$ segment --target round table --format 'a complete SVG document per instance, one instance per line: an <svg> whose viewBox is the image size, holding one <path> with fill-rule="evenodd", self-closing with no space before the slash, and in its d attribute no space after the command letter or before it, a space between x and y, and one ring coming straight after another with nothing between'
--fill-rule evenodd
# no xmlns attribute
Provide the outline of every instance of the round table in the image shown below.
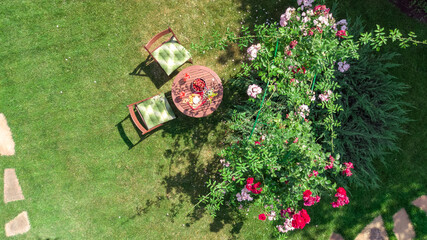
<svg viewBox="0 0 427 240"><path fill-rule="evenodd" d="M172 98L174 103L178 109L184 114L188 116L197 118L204 117L211 114L217 109L220 104L222 100L223 94L223 89L222 85L221 80L217 74L212 70L206 67L197 65L193 65L184 69L178 73L173 82L171 92ZM217 95L212 98L211 101L207 101L196 109L194 109L189 105L188 101L188 97L193 93L190 87L193 81L198 78L205 80L207 88L212 90ZM190 77L187 81L183 78L187 73ZM182 96L182 92L186 93Z"/></svg>

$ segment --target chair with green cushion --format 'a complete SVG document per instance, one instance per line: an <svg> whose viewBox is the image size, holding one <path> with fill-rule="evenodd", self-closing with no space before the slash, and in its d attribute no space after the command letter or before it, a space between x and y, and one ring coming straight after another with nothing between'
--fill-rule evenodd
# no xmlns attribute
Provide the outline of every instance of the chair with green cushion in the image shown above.
<svg viewBox="0 0 427 240"><path fill-rule="evenodd" d="M192 63L191 55L181 44L170 27L166 30L161 32L152 38L144 47L148 52L153 59L158 63L168 76L174 71L182 65L187 62ZM150 48L154 47L153 44L157 42L161 38L169 33L173 34L169 39L161 44L161 45L154 48L153 51L150 51Z"/></svg>
<svg viewBox="0 0 427 240"><path fill-rule="evenodd" d="M145 134L159 127L164 123L171 120L175 119L176 117L170 106L168 101L163 93L137 102L136 102L127 106L129 110L130 114L132 120L141 132ZM140 117L146 126L144 127L138 119L135 113L135 109L138 112Z"/></svg>

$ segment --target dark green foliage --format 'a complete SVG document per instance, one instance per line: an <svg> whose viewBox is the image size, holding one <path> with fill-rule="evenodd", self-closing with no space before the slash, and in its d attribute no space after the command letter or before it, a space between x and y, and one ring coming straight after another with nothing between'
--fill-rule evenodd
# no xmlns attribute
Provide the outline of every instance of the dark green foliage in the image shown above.
<svg viewBox="0 0 427 240"><path fill-rule="evenodd" d="M396 81L394 77L388 73L389 69L398 65L391 62L392 58L399 55L394 53L377 54L365 47L360 50L360 59L356 61L348 61L351 66L347 72L343 73L338 72L337 79L341 86L342 96L340 100L344 110L340 112L338 118L342 125L338 132L338 138L336 144L337 151L341 154L344 162L353 162L355 167L353 176L347 179L357 185L372 188L378 187L379 179L374 166L375 161L380 161L385 165L387 162L388 153L399 150L396 142L400 133L405 133L403 127L408 121L407 114L408 104L402 101L402 96L405 92L407 86L402 83Z"/></svg>

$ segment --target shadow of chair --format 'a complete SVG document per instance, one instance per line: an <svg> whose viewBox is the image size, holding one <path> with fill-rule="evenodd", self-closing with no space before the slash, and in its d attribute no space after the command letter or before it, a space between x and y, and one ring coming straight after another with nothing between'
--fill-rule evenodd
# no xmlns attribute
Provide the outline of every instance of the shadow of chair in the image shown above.
<svg viewBox="0 0 427 240"><path fill-rule="evenodd" d="M156 87L158 89L159 89L166 83L170 80L170 76L168 76L158 64L153 60L151 56L147 56L146 60L145 60L138 65L129 75L137 76L146 77L150 78L153 83ZM172 76L176 75L179 71L175 71L175 72L170 75Z"/></svg>
<svg viewBox="0 0 427 240"><path fill-rule="evenodd" d="M137 145L147 138L152 134L156 132L157 131L153 131L151 132L146 134L142 134L137 127L130 117L131 117L129 113L125 118L115 125L121 137L125 143L128 147L128 150L130 150ZM125 131L122 123L127 120L128 119L129 119L133 126L136 132L138 133L139 139L136 143L134 143L130 140Z"/></svg>

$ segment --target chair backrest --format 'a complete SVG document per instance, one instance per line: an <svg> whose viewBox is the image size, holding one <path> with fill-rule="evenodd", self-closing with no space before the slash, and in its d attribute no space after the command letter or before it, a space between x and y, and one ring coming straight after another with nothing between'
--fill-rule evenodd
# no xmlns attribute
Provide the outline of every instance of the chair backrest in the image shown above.
<svg viewBox="0 0 427 240"><path fill-rule="evenodd" d="M152 38L144 47L150 54L151 56L152 51L153 51L162 45L163 44L156 46L151 52L150 49L155 42L156 42L164 36L170 33L172 33L173 37L177 40L177 42L181 44L174 33L170 27L167 27L169 28L159 33Z"/></svg>

